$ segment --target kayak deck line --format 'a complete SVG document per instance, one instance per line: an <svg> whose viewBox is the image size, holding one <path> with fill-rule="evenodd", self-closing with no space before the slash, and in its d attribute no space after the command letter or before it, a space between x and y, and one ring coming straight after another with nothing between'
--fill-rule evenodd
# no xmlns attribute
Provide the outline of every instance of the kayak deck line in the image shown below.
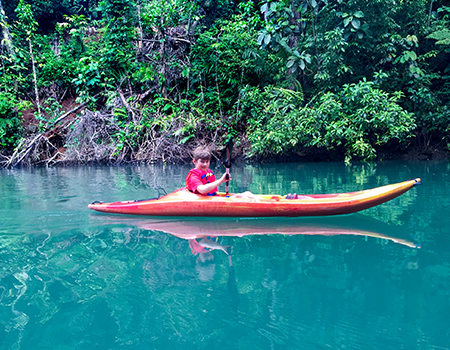
<svg viewBox="0 0 450 350"><path fill-rule="evenodd" d="M232 194L220 193L216 196L203 196L192 193L185 188L181 188L161 197L147 200L125 201L109 203L95 202L89 205L90 209L106 213L159 216L212 216L235 217L306 216L317 216L349 214L366 209L384 203L397 197L406 192L416 185L421 184L421 178L415 179L361 191L342 193L299 195L297 199L288 199L280 195L255 195L251 197L239 194Z"/></svg>

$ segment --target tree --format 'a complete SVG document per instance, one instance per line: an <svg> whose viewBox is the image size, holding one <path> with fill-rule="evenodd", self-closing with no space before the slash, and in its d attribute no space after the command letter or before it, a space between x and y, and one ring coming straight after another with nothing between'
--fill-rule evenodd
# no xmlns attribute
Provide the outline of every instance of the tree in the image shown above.
<svg viewBox="0 0 450 350"><path fill-rule="evenodd" d="M25 39L28 43L32 69L33 75L35 98L35 102L37 110L38 115L41 116L41 108L39 98L38 86L35 61L33 49L33 43L32 41L35 34L38 26L32 12L31 5L24 3L24 0L20 0L19 4L16 10L17 15L19 20L18 25L19 29L25 34Z"/></svg>
<svg viewBox="0 0 450 350"><path fill-rule="evenodd" d="M104 40L105 47L103 55L103 62L108 69L117 77L126 76L134 55L133 54L134 24L134 16L136 5L134 1L126 0L102 0L99 5L104 16L103 23L106 29Z"/></svg>
<svg viewBox="0 0 450 350"><path fill-rule="evenodd" d="M0 25L2 29L3 38L2 43L5 46L10 57L14 60L16 59L16 54L13 45L11 36L6 18L5 12L3 8L2 1L0 0Z"/></svg>

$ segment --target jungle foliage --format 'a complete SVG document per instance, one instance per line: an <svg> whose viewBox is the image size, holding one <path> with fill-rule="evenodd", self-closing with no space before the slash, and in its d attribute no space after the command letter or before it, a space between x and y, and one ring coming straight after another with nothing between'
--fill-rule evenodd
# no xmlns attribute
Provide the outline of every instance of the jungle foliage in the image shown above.
<svg viewBox="0 0 450 350"><path fill-rule="evenodd" d="M414 147L425 153L437 148L450 150L450 7L442 0L394 1L388 0L288 0L268 1L212 0L206 1L168 0L76 0L66 1L16 0L0 1L0 20L2 35L0 50L0 151L5 165L69 162L178 161L189 157L188 150L201 143L215 144L218 148L232 134L240 141L235 149L240 156L251 158L312 154L336 160L375 159L382 150L393 149L399 152ZM68 108L65 103L76 98L77 104Z"/></svg>

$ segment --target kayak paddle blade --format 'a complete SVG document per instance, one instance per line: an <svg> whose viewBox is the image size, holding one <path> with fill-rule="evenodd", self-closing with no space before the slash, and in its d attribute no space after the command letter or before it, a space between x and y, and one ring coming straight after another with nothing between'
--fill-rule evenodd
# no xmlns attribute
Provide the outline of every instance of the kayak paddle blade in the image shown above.
<svg viewBox="0 0 450 350"><path fill-rule="evenodd" d="M233 137L231 136L228 140L226 145L224 149L222 151L222 162L226 168L230 168L231 166L231 156L233 148Z"/></svg>

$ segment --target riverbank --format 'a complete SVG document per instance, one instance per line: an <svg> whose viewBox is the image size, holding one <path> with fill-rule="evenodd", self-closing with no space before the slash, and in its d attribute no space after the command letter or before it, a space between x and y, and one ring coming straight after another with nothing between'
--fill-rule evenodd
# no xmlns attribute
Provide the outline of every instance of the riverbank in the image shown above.
<svg viewBox="0 0 450 350"><path fill-rule="evenodd" d="M161 163L180 164L190 162L192 150L199 144L210 144L213 149L213 157L220 159L224 140L228 137L226 129L209 130L207 123L197 124L187 142L173 135L178 132L161 125L165 119L165 115L155 116L151 123L144 126L142 120L121 122L110 110L92 111L86 108L84 104L77 103L75 97L62 101L59 117L51 122L44 122L35 118L36 112L33 108L22 112L22 129L25 136L14 151L0 153L2 167L27 166L39 166L101 164L117 165L139 163ZM248 132L245 128L235 138L233 157L235 162L265 163L270 162L308 162L331 161L344 162L348 153L348 146L333 147L329 149L324 147L297 147L295 151L285 151L278 154L268 151L261 151L261 144L257 155L248 136ZM424 141L418 135L411 138L406 147L400 143L391 143L378 148L372 161L395 160L450 160L450 154L440 139ZM361 158L355 157L350 161L357 161ZM137 138L136 129L140 134Z"/></svg>
<svg viewBox="0 0 450 350"><path fill-rule="evenodd" d="M126 162L180 162L189 157L189 151L199 144L211 144L220 149L231 135L242 144L240 151L238 146L234 157L248 161L290 160L294 157L304 161L346 161L389 159L446 159L450 135L448 126L450 89L448 74L448 49L439 38L440 30L448 27L448 10L441 1L429 1L419 6L413 2L366 2L346 10L350 17L340 17L342 4L335 1L306 4L300 8L293 7L288 12L263 3L183 4L132 4L123 0L104 0L98 9L95 1L83 9L69 4L47 7L8 3L0 20L4 39L0 101L0 161L4 166L102 163L119 164ZM25 128L21 128L21 113L32 106L37 109L37 120L33 120L34 112Z"/></svg>
<svg viewBox="0 0 450 350"><path fill-rule="evenodd" d="M68 151L63 147L56 148L50 144L50 140L43 134L37 134L29 138L30 144L22 154L21 158L17 159L17 153L15 158L16 162L11 161L13 156L1 154L2 162L3 167L32 166L81 166L89 164L115 165L138 164L190 164L192 147L188 145L169 145L168 147L177 148L179 157L171 157L166 159L162 156L158 158L127 159L111 156L106 157L102 156L96 159L91 156L96 150L89 150L84 154L80 153L73 149ZM344 155L330 154L322 150L309 150L303 153L294 153L281 155L276 157L270 156L265 158L261 157L256 157L249 155L247 147L235 147L233 154L233 163L266 163L275 162L286 163L303 162L307 163L320 162L344 162ZM380 151L374 161L441 161L450 160L450 153L442 147L431 147L427 149L417 146L412 146L405 150L388 150ZM213 152L213 157L220 162L221 155L219 151ZM39 155L38 148L42 147L44 143L44 148ZM46 151L48 156L44 158L41 157ZM50 148L53 148L53 152L48 153ZM31 142L36 143L36 145L32 146ZM60 144L64 141L60 139Z"/></svg>

